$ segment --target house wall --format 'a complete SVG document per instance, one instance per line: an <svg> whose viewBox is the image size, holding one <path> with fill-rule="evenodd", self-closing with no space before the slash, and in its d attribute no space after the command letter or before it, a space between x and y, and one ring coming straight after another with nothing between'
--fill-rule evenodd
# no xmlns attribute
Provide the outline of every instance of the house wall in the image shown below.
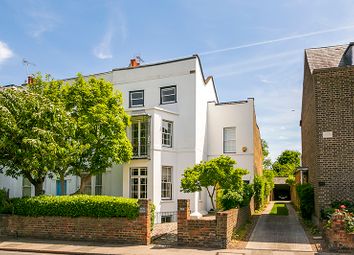
<svg viewBox="0 0 354 255"><path fill-rule="evenodd" d="M238 103L228 104L216 104L213 102L208 103L208 159L211 159L223 154L223 127L236 127L236 153L230 153L224 154L233 158L239 167L247 169L250 172L242 178L251 182L252 182L254 177L254 171L255 167L254 162L254 152L253 129L253 99L249 99ZM247 147L247 151L243 152L242 147Z"/></svg>
<svg viewBox="0 0 354 255"><path fill-rule="evenodd" d="M352 200L354 196L354 187L353 183L354 177L354 89L354 66L333 68L318 70L314 70L313 74L315 87L316 114L318 150L318 160L317 177L315 181L315 185L317 189L317 197L319 209L329 206L332 201L339 200ZM323 132L333 131L333 138L323 138ZM321 186L319 182L323 182Z"/></svg>

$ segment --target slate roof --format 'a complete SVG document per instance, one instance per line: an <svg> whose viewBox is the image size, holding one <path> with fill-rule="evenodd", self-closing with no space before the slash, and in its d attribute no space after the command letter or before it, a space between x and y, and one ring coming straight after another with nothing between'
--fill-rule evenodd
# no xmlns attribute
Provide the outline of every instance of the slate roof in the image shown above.
<svg viewBox="0 0 354 255"><path fill-rule="evenodd" d="M349 45L350 44L344 44L346 45L341 45L325 47L317 48L306 49L305 52L305 56L307 59L308 63L311 73L312 73L314 69L318 69L336 67L342 65L342 57Z"/></svg>

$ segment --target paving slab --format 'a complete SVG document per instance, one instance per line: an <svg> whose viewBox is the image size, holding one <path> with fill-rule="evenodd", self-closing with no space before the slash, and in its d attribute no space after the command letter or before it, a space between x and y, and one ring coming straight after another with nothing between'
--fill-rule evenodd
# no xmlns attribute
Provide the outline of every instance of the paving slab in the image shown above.
<svg viewBox="0 0 354 255"><path fill-rule="evenodd" d="M252 233L249 241L246 246L246 249L268 250L290 252L294 251L305 252L312 252L313 250L304 230L299 222L294 209L290 203L286 204L290 214L286 216L268 215L274 205L274 201L270 202L265 210L258 220L257 224Z"/></svg>

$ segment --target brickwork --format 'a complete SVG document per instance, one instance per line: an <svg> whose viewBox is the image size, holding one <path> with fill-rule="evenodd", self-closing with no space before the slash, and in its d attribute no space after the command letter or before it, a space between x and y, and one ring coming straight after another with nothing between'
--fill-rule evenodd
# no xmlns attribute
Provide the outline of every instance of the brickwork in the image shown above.
<svg viewBox="0 0 354 255"><path fill-rule="evenodd" d="M224 248L228 248L231 241L233 230L243 225L249 218L251 214L250 208L249 206L239 209L233 209L217 213L215 219L208 217L200 219L190 219L190 200L178 200L178 225L177 230L178 244L180 245L197 247Z"/></svg>
<svg viewBox="0 0 354 255"><path fill-rule="evenodd" d="M253 133L254 153L254 173L257 175L261 176L263 171L263 164L262 166L263 160L263 156L261 139L260 132L259 128L256 121L256 114L257 113L253 112Z"/></svg>
<svg viewBox="0 0 354 255"><path fill-rule="evenodd" d="M347 249L354 250L354 233L346 233L343 218L345 216L338 215L332 218L333 221L331 227L325 231L326 237L327 240L330 247L330 248L341 249Z"/></svg>
<svg viewBox="0 0 354 255"><path fill-rule="evenodd" d="M99 241L119 243L144 244L149 244L151 239L150 220L150 204L148 200L139 200L140 208L140 214L136 219L118 218L103 218L81 217L76 218L47 216L49 217L31 217L11 215L0 215L0 235L5 236L28 237L46 239L71 240Z"/></svg>
<svg viewBox="0 0 354 255"><path fill-rule="evenodd" d="M321 209L328 207L332 201L339 200L352 200L354 196L354 187L353 183L354 179L354 66L348 66L320 69L316 69L311 73L308 66L307 60L305 58L305 68L302 113L302 164L309 167L309 182L314 185L315 199L315 206L316 216L319 217ZM332 131L333 138L323 138L323 132Z"/></svg>

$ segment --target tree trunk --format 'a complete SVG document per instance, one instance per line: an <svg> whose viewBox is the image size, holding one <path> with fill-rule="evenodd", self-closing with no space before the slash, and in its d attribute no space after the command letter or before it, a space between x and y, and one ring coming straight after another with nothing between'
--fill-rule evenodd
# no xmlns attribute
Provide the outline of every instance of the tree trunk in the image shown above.
<svg viewBox="0 0 354 255"><path fill-rule="evenodd" d="M214 188L212 193L211 194L208 188L209 187L206 187L207 192L209 196L212 206L214 211L216 211L216 210L213 198L215 190L215 188Z"/></svg>
<svg viewBox="0 0 354 255"><path fill-rule="evenodd" d="M90 182L91 182L91 174L87 175L83 176L85 177L81 177L80 187L79 191L80 189L80 194L83 194L84 193L84 189L86 185Z"/></svg>
<svg viewBox="0 0 354 255"><path fill-rule="evenodd" d="M40 183L37 183L34 185L35 189L35 196L43 195L44 194L43 187L43 182L38 182Z"/></svg>
<svg viewBox="0 0 354 255"><path fill-rule="evenodd" d="M65 184L64 175L61 174L60 177L61 193L60 195L66 195L65 188Z"/></svg>

